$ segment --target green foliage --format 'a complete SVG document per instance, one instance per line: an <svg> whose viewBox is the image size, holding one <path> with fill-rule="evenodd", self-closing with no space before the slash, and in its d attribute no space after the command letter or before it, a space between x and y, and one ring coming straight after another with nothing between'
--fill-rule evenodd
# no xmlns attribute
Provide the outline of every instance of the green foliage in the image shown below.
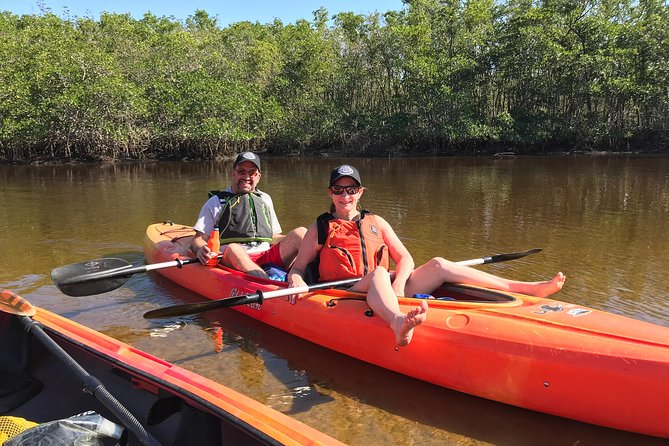
<svg viewBox="0 0 669 446"><path fill-rule="evenodd" d="M183 22L146 13L139 21L126 14L103 13L99 18L61 18L46 10L37 16L0 13L0 162L80 159L107 160L128 158L228 156L242 149L270 150L275 153L324 150L352 153L447 153L490 148L509 148L527 152L572 148L666 150L669 146L669 8L663 0L508 0L504 5L491 0L407 0L402 10L364 16L344 11L331 17L323 7L314 12L313 21L299 20L292 24L239 22L223 29L206 11L198 10Z"/></svg>

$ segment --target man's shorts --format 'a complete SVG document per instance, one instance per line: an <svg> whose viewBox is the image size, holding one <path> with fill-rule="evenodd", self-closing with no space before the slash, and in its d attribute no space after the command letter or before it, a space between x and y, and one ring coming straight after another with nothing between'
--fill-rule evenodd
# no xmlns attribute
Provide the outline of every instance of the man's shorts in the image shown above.
<svg viewBox="0 0 669 446"><path fill-rule="evenodd" d="M280 253L280 248L279 244L271 245L270 250L254 253L249 253L249 256L253 262L260 266L268 264L272 264L280 267L285 268L285 266L282 260Z"/></svg>

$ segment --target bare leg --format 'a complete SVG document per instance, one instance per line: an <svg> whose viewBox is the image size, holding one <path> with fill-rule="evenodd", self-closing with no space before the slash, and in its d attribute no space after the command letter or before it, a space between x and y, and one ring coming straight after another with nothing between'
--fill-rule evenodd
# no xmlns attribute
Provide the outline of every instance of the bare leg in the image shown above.
<svg viewBox="0 0 669 446"><path fill-rule="evenodd" d="M286 234L285 237L280 240L279 247L279 252L284 265L286 268L290 268L298 253L300 245L306 233L307 229L303 227L298 227Z"/></svg>
<svg viewBox="0 0 669 446"><path fill-rule="evenodd" d="M422 292L431 292L445 282L460 283L484 287L499 290L541 297L546 297L560 290L564 284L566 277L562 272L557 273L555 277L548 281L526 282L506 279L473 268L462 266L439 257L432 259L425 264L414 270L406 287L406 295Z"/></svg>
<svg viewBox="0 0 669 446"><path fill-rule="evenodd" d="M232 243L225 246L225 248L221 262L226 266L261 278L268 278L268 276L262 268L254 262L250 258L244 247L236 243Z"/></svg>
<svg viewBox="0 0 669 446"><path fill-rule="evenodd" d="M421 301L420 306L414 308L406 314L402 313L399 306L398 300L391 285L390 276L385 268L379 267L365 277L352 288L353 291L363 292L367 291L367 300L369 307L386 322L394 332L397 345L402 346L408 345L411 341L414 328L423 323L426 319L426 314L428 307L426 301Z"/></svg>

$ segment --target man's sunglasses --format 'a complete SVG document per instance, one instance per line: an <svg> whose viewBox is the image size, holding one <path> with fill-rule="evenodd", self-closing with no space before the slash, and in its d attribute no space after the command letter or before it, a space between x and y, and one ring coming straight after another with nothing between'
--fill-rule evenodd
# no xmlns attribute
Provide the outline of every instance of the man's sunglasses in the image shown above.
<svg viewBox="0 0 669 446"><path fill-rule="evenodd" d="M334 185L329 187L330 191L335 195L341 195L345 190L348 195L354 195L358 193L361 187L359 186L346 186Z"/></svg>
<svg viewBox="0 0 669 446"><path fill-rule="evenodd" d="M246 176L255 177L259 172L255 169L250 169L248 170L241 168L240 169L236 169L236 173L240 176Z"/></svg>

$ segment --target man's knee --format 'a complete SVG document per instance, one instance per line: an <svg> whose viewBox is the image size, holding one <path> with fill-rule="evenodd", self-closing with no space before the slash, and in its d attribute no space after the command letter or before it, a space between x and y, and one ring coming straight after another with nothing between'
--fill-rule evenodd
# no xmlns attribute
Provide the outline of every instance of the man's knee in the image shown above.
<svg viewBox="0 0 669 446"><path fill-rule="evenodd" d="M242 252L246 253L245 252L245 250L240 244L236 243L232 243L225 245L224 255L228 256L238 255Z"/></svg>
<svg viewBox="0 0 669 446"><path fill-rule="evenodd" d="M280 244L287 253L297 252L306 233L306 228L302 227L298 227L287 234L284 240L281 241Z"/></svg>
<svg viewBox="0 0 669 446"><path fill-rule="evenodd" d="M232 243L224 246L223 252L223 256L222 260L227 266L236 267L238 266L240 260L249 256L243 246L237 243Z"/></svg>
<svg viewBox="0 0 669 446"><path fill-rule="evenodd" d="M297 227L288 233L287 236L293 238L296 242L301 242L306 234L307 230L305 227Z"/></svg>

